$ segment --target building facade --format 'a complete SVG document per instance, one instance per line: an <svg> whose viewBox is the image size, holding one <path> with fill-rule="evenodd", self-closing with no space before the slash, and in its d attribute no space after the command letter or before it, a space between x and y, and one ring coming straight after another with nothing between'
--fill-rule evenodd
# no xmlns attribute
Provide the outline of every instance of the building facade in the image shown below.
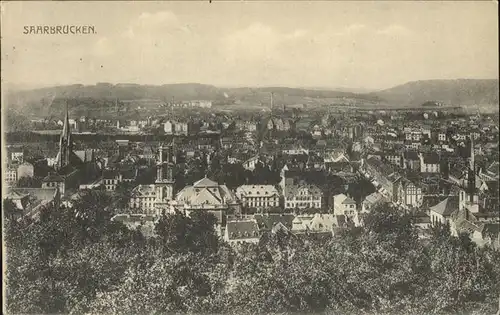
<svg viewBox="0 0 500 315"><path fill-rule="evenodd" d="M255 208L260 210L265 209L273 208L279 206L279 202L280 196L278 190L272 185L241 185L236 190L236 195L241 202L243 207L250 208Z"/></svg>

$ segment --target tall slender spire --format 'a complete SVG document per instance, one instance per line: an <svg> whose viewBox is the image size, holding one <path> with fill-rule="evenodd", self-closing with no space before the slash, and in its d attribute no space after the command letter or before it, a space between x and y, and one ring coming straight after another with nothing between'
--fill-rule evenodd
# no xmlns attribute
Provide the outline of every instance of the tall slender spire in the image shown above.
<svg viewBox="0 0 500 315"><path fill-rule="evenodd" d="M59 149L59 153L58 168L62 168L70 163L70 155L72 151L72 145L71 132L69 122L69 113L68 104L66 100L66 112L64 121L63 128L60 138Z"/></svg>
<svg viewBox="0 0 500 315"><path fill-rule="evenodd" d="M475 173L475 162L474 143L472 134L469 136L470 140L470 152L469 163L468 180L469 200L472 204L474 201L474 196L476 188L475 185L476 174Z"/></svg>
<svg viewBox="0 0 500 315"><path fill-rule="evenodd" d="M475 158L474 147L474 143L472 134L468 137L470 137L470 152L469 167L473 170L475 170Z"/></svg>

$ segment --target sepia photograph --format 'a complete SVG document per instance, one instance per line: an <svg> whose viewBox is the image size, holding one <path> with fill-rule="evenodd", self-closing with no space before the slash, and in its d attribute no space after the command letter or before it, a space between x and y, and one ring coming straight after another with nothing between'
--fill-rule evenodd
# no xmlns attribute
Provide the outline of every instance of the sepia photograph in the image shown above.
<svg viewBox="0 0 500 315"><path fill-rule="evenodd" d="M469 315L500 315L499 84L498 1L190 1L1 1L2 270L3 314L178 314Z"/></svg>

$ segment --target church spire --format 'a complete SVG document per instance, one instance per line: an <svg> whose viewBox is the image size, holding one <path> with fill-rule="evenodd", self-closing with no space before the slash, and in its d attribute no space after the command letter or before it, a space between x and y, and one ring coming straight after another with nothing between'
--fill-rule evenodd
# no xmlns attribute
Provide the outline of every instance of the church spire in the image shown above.
<svg viewBox="0 0 500 315"><path fill-rule="evenodd" d="M474 196L476 189L476 182L475 184L476 175L475 170L476 172L475 163L474 143L472 134L469 136L470 140L470 152L469 163L468 180L469 200L472 204L474 201Z"/></svg>
<svg viewBox="0 0 500 315"><path fill-rule="evenodd" d="M470 137L470 151L469 166L474 172L475 170L475 158L474 147L474 143L472 134L468 137Z"/></svg>
<svg viewBox="0 0 500 315"><path fill-rule="evenodd" d="M60 137L59 150L59 157L58 164L59 168L62 168L70 163L70 155L72 151L72 140L70 127L69 122L69 113L68 104L66 100L66 112L64 121L63 130Z"/></svg>

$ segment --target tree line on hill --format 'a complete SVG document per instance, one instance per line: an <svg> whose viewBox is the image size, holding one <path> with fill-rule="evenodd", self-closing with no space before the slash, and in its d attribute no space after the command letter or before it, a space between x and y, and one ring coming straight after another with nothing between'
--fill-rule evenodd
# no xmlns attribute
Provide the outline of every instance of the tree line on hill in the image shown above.
<svg viewBox="0 0 500 315"><path fill-rule="evenodd" d="M180 213L161 216L155 230L157 238L144 238L139 231L130 230L120 223L111 221L112 211L109 206L112 202L104 192L88 190L83 192L71 209L47 206L41 213L39 221L13 219L14 205L4 199L6 262L6 309L8 313L73 314L108 313L116 314L181 313L251 314L258 313L393 314L492 314L496 312L500 290L500 253L490 248L477 248L466 235L452 237L446 228L435 228L431 238L425 241L419 239L410 217L391 208L376 209L366 217L364 229L353 228L342 231L329 239L318 239L313 236L299 238L283 232L268 235L258 244L249 244L234 248L221 241L214 229L215 218L201 212L188 217Z"/></svg>

